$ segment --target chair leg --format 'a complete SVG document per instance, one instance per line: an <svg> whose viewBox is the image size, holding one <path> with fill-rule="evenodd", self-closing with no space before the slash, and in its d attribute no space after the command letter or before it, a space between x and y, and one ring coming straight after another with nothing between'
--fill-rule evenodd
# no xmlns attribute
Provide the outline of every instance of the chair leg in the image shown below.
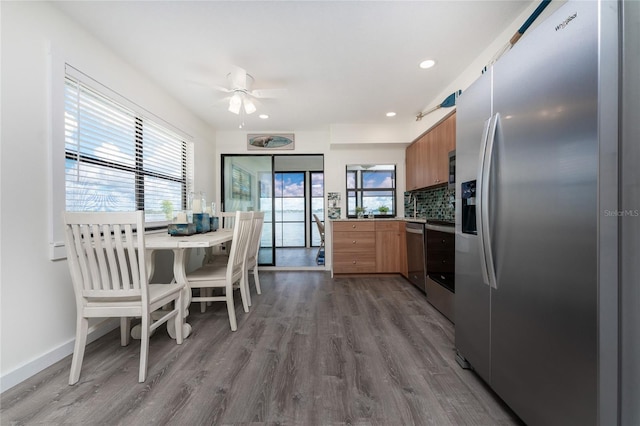
<svg viewBox="0 0 640 426"><path fill-rule="evenodd" d="M248 269L244 271L243 270L243 275L242 282L244 283L247 302L249 308L252 304L250 285L249 271ZM247 312L249 311L244 311Z"/></svg>
<svg viewBox="0 0 640 426"><path fill-rule="evenodd" d="M139 378L140 384L146 380L148 357L149 346L151 318L149 313L144 313L141 317L141 348L140 355ZM178 332L176 329L176 336Z"/></svg>
<svg viewBox="0 0 640 426"><path fill-rule="evenodd" d="M213 294L213 289L211 288L201 288L200 291L201 297L211 297ZM206 311L206 307L212 305L212 302L200 302L201 309L201 313L203 313Z"/></svg>
<svg viewBox="0 0 640 426"><path fill-rule="evenodd" d="M227 306L230 325L232 331L237 331L237 324L235 312L235 306L233 298L233 290L232 285L228 284L225 290L225 293Z"/></svg>
<svg viewBox="0 0 640 426"><path fill-rule="evenodd" d="M120 321L121 335L121 346L127 346L130 342L131 333L130 335L131 324L131 318L127 317L121 317Z"/></svg>
<svg viewBox="0 0 640 426"><path fill-rule="evenodd" d="M258 267L257 263L254 267L253 272L256 289L257 294L261 294L261 290L258 271Z"/></svg>
<svg viewBox="0 0 640 426"><path fill-rule="evenodd" d="M83 317L77 316L76 336L69 380L69 385L72 385L78 382L84 355L87 337L88 327L88 319Z"/></svg>
<svg viewBox="0 0 640 426"><path fill-rule="evenodd" d="M250 303L248 297L247 286L245 276L246 278L246 273L245 275L244 271L240 279L239 286L241 295L241 299L243 306L244 312L249 312L249 307Z"/></svg>

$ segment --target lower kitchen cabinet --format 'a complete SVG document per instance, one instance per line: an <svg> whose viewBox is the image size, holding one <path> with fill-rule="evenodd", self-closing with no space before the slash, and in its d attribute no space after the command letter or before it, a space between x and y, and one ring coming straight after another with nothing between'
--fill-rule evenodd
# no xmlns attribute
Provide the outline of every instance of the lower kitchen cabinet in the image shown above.
<svg viewBox="0 0 640 426"><path fill-rule="evenodd" d="M404 222L392 220L348 220L346 221L332 221L332 250L333 274L386 273L406 273L406 251L404 239Z"/></svg>
<svg viewBox="0 0 640 426"><path fill-rule="evenodd" d="M374 273L376 270L376 239L374 221L370 221L353 220L351 221L334 221L332 226L333 232L332 246L333 248L333 272L338 274L343 273Z"/></svg>
<svg viewBox="0 0 640 426"><path fill-rule="evenodd" d="M406 258L405 225L404 221L375 221L376 237L376 272L381 273L402 273L406 276L407 262Z"/></svg>

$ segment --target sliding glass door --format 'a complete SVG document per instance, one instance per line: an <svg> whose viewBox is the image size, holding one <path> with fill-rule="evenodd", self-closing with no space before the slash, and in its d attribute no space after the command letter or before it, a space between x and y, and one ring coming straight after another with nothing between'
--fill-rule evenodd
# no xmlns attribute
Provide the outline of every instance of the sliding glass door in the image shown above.
<svg viewBox="0 0 640 426"><path fill-rule="evenodd" d="M259 264L266 265L275 265L275 257L273 239L273 219L272 215L273 209L272 195L273 191L272 177L273 173L273 159L271 155L223 155L221 160L222 168L222 184L223 190L221 199L222 203L221 210L226 212L243 211L265 211L265 218L259 255Z"/></svg>
<svg viewBox="0 0 640 426"><path fill-rule="evenodd" d="M221 199L223 211L236 211L259 210L265 212L265 222L261 239L261 246L258 259L260 265L289 266L316 266L316 252L321 240L313 215L314 213L324 222L324 167L322 155L257 155L222 155L222 189Z"/></svg>

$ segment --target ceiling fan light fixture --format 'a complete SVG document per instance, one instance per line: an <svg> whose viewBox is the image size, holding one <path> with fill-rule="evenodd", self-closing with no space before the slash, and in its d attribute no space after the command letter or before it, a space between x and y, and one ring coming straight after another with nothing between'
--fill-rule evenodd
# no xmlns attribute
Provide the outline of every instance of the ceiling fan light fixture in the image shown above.
<svg viewBox="0 0 640 426"><path fill-rule="evenodd" d="M238 93L234 93L230 100L228 110L233 113L235 114L239 114L240 113L240 109L242 105L242 99Z"/></svg>
<svg viewBox="0 0 640 426"><path fill-rule="evenodd" d="M247 114L251 114L255 112L256 111L256 107L253 102L249 99L245 97L243 101L244 105L244 109L246 113Z"/></svg>

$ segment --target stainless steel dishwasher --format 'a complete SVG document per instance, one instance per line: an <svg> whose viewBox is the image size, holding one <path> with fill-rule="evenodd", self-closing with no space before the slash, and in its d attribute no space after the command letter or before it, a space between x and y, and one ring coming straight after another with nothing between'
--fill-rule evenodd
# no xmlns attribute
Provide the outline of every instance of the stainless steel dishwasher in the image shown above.
<svg viewBox="0 0 640 426"><path fill-rule="evenodd" d="M426 278L425 255L425 244L424 231L425 227L423 223L411 222L406 222L406 229L407 258L408 264L408 280L422 291L426 293Z"/></svg>

